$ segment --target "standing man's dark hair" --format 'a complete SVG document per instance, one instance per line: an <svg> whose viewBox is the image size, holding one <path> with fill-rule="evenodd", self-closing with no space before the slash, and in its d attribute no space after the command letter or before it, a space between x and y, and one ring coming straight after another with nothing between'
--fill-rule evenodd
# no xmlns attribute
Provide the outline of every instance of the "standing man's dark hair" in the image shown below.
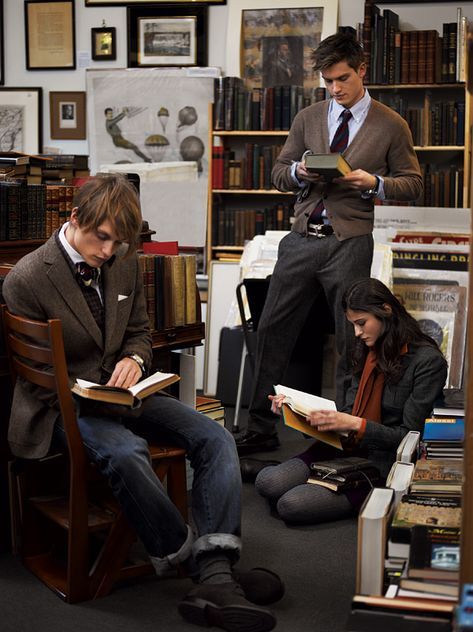
<svg viewBox="0 0 473 632"><path fill-rule="evenodd" d="M281 191L294 193L294 220L291 231L281 242L264 309L258 328L255 373L248 428L235 438L240 454L276 448L279 444L275 426L277 419L271 412L267 395L282 381L298 336L317 297L323 292L332 313L340 362L337 368L337 406L342 408L350 379L349 370L353 331L347 324L341 303L345 289L357 280L370 276L373 248L374 198L404 201L416 200L422 192L422 176L407 122L391 109L372 99L364 84L366 69L362 47L351 34L338 33L323 40L313 53L314 68L320 72L330 98L306 108L296 115L285 144L273 168L272 179L274 186ZM319 154L342 153L353 170L345 176L328 181L321 176L306 169L304 159L307 152ZM314 336L321 335L315 322L312 327Z"/></svg>

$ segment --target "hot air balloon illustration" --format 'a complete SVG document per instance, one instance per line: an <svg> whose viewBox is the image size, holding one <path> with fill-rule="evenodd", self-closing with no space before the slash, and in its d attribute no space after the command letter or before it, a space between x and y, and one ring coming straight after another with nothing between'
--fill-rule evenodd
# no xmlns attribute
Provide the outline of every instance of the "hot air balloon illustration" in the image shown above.
<svg viewBox="0 0 473 632"><path fill-rule="evenodd" d="M148 150L151 155L154 162L160 162L163 158L166 151L167 146L169 146L169 142L167 138L160 134L152 134L146 138L145 143Z"/></svg>
<svg viewBox="0 0 473 632"><path fill-rule="evenodd" d="M157 116L161 124L163 132L164 133L166 132L166 128L169 117L169 112L167 108L165 107L161 107L158 112Z"/></svg>
<svg viewBox="0 0 473 632"><path fill-rule="evenodd" d="M180 144L180 153L184 161L196 161L197 163L198 172L202 172L202 164L201 159L204 153L205 149L204 143L199 137L195 136L187 136Z"/></svg>

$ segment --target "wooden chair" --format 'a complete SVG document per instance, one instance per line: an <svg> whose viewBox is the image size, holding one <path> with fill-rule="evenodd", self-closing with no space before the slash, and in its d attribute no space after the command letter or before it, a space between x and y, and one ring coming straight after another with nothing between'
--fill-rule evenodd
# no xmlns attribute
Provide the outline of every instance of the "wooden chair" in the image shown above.
<svg viewBox="0 0 473 632"><path fill-rule="evenodd" d="M20 377L57 395L67 438L68 454L54 454L42 459L30 460L17 459L10 468L14 499L18 506L12 510L18 517L20 536L19 550L24 564L44 582L67 602L72 603L107 595L117 581L153 572L151 562L130 563L127 557L136 535L112 495L107 482L87 458L76 421L75 410L69 384L64 348L61 321L39 322L12 315L3 305L3 323L10 368L14 381ZM168 446L150 445L150 453L154 469L159 478L166 481L168 494L186 520L187 516L185 453L184 449Z"/></svg>

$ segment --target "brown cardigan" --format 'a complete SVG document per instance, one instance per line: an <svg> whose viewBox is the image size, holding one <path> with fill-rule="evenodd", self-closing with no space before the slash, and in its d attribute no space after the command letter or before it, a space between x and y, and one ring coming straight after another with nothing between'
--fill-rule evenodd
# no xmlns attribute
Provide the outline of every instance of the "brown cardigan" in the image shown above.
<svg viewBox="0 0 473 632"><path fill-rule="evenodd" d="M421 195L423 187L420 167L413 146L411 133L405 120L388 107L372 99L368 114L357 134L344 153L353 170L362 169L369 173L383 176L386 199L401 201L415 200ZM308 217L320 198L324 197L324 203L328 217L340 241L353 237L371 233L373 228L374 212L374 200L361 198L360 191L348 188L342 184L329 183L325 185L312 184L309 195L304 199L295 201L295 220L292 229L303 234L307 231ZM330 153L327 119L329 103L328 99L308 107L298 113L293 122L289 135L272 171L272 181L280 191L292 191L297 194L300 190L291 177L290 169L292 162L300 160L304 151L310 150L316 153Z"/></svg>

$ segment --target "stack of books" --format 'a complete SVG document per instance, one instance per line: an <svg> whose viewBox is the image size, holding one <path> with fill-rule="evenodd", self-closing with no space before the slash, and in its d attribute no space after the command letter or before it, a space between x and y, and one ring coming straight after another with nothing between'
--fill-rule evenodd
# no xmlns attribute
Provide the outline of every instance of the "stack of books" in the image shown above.
<svg viewBox="0 0 473 632"><path fill-rule="evenodd" d="M441 416L438 414L434 417L426 419L422 441L426 459L441 459L443 458L461 460L463 456L464 426L464 415L461 409L441 409L446 411L450 411L450 416Z"/></svg>
<svg viewBox="0 0 473 632"><path fill-rule="evenodd" d="M212 419L224 427L225 427L225 409L220 400L214 398L202 396L196 396L196 410L201 413Z"/></svg>

